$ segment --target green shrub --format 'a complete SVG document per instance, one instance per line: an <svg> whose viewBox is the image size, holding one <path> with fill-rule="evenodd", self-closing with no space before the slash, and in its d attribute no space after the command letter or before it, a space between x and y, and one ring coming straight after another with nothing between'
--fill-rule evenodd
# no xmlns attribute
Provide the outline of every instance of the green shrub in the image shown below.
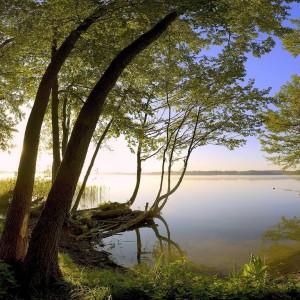
<svg viewBox="0 0 300 300"><path fill-rule="evenodd" d="M6 299L7 295L7 291L11 288L15 286L16 286L16 281L13 273L9 265L5 264L4 262L0 260L0 299Z"/></svg>
<svg viewBox="0 0 300 300"><path fill-rule="evenodd" d="M251 261L240 270L227 277L209 276L201 273L195 269L194 265L184 257L178 257L170 261L166 254L161 254L155 265L150 265L142 264L126 271L120 272L116 270L106 270L86 268L80 268L73 263L67 255L60 255L60 264L64 275L67 281L71 283L73 287L73 296L82 299L126 299L188 299L192 300L200 299L202 300L209 299L300 299L300 292L298 280L293 278L277 281L268 279L268 269L263 263L260 257L255 257L251 254Z"/></svg>

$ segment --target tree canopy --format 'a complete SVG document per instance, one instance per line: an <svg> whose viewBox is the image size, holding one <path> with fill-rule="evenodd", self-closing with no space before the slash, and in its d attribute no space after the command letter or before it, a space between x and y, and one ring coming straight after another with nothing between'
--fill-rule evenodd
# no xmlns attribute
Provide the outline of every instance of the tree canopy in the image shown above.
<svg viewBox="0 0 300 300"><path fill-rule="evenodd" d="M266 158L273 163L280 166L285 170L291 168L298 168L300 161L299 135L300 131L300 76L295 74L291 76L291 81L282 86L279 93L276 94L273 100L275 107L268 109L264 116L266 129L260 138L262 146L262 150L269 154ZM283 39L283 43L285 47L290 53L296 57L300 52L300 32L299 27L300 23L300 19L296 20L292 20L292 22L295 26L292 31L285 35Z"/></svg>
<svg viewBox="0 0 300 300"><path fill-rule="evenodd" d="M153 209L160 210L169 194L177 188L183 178L172 188L170 180L171 168L176 161L183 161L183 176L193 148L210 143L226 146L232 149L244 143L243 136L252 135L261 125L260 113L269 101L265 96L267 91L257 91L252 81L244 83L245 71L244 64L249 54L260 56L270 51L274 45L274 35L282 38L293 32L282 24L288 16L289 1L187 0L114 0L69 0L57 1L11 0L1 4L3 29L0 33L1 50L5 58L1 62L4 70L13 67L12 74L3 73L1 81L11 96L8 102L14 104L18 108L16 94L32 107L26 128L16 184L0 245L0 258L10 262L22 262L32 285L47 284L60 275L57 258L58 240L65 218L69 212L76 187L90 143L97 127L103 128L99 122L111 122L112 135L125 134L133 151L138 147L148 156L156 153L162 160L162 174L166 168L169 175L167 192L163 194L160 187ZM59 109L61 112L63 158L54 175L54 180L43 210L31 236L28 252L27 247L28 224L39 142L51 92L52 90L52 122L56 137L54 144L59 144ZM5 120L10 111L6 107L0 119ZM25 73L21 77L18 70ZM73 125L72 134L68 135Z"/></svg>
<svg viewBox="0 0 300 300"><path fill-rule="evenodd" d="M299 167L300 159L299 135L300 131L300 76L294 75L292 77L292 81L285 84L275 98L275 109L269 109L265 115L265 125L267 130L261 137L262 149L268 153L267 159L275 164L283 167L283 169L294 168Z"/></svg>

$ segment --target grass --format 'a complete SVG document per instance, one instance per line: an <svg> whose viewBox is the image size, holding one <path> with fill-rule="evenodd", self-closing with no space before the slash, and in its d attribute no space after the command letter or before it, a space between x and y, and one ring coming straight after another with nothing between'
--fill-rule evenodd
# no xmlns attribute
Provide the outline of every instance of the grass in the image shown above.
<svg viewBox="0 0 300 300"><path fill-rule="evenodd" d="M15 179L7 178L9 179L1 179L0 182L0 208L4 209L8 207L9 202L11 199L13 194L13 190L15 185ZM47 195L50 189L51 185L51 181L37 178L35 182L33 193L33 200L44 197Z"/></svg>
<svg viewBox="0 0 300 300"><path fill-rule="evenodd" d="M224 278L216 276L211 276L203 275L196 271L192 264L184 258L177 258L170 262L166 262L163 253L154 266L146 265L140 265L125 272L103 270L84 268L80 268L73 263L67 255L60 254L60 264L64 277L69 284L73 286L72 297L85 300L96 299L206 299L297 299L300 295L300 284L296 278L283 278L275 280L270 280L268 272L268 267L264 265L259 257L252 256L250 262L244 266L242 270L232 272L228 277Z"/></svg>

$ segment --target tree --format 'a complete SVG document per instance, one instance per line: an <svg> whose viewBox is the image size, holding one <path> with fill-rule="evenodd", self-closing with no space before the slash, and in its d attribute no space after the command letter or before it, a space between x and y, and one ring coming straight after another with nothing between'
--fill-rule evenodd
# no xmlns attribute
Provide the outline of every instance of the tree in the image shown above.
<svg viewBox="0 0 300 300"><path fill-rule="evenodd" d="M160 36L176 18L177 14L174 12L169 14L146 33L142 35L131 44L122 50L111 63L91 92L88 98L82 108L75 124L62 162L50 191L44 208L37 224L32 233L29 246L28 252L25 259L25 270L31 280L31 285L49 284L53 279L61 276L58 264L58 241L65 217L70 209L74 193L91 139L107 96L126 67L134 58L137 54L143 50Z"/></svg>
<svg viewBox="0 0 300 300"><path fill-rule="evenodd" d="M106 7L101 5L96 10L81 23L78 27L71 32L61 45L53 57L44 74L40 82L36 96L27 124L24 137L23 147L18 170L18 174L16 184L14 189L13 198L10 205L0 243L0 258L8 262L22 261L26 255L27 247L27 235L29 215L29 204L31 200L33 188L39 140L40 132L43 120L46 110L51 90L58 73L61 67L74 47L81 34L84 32L106 12Z"/></svg>
<svg viewBox="0 0 300 300"><path fill-rule="evenodd" d="M253 52L258 56L269 51L272 47L273 43L271 36L263 37L259 35L260 31L281 36L285 31L281 24L286 15L287 8L282 1L255 1L241 5L241 1L216 1L212 0L194 1L146 1L139 1L101 1L91 6L90 16L85 16L85 20L79 24L61 44L42 77L25 132L24 143L14 195L1 241L0 257L7 261L15 261L22 260L26 252L27 225L29 214L28 208L32 192L40 130L45 113L51 89L59 71L73 48L75 43L83 33L102 16L108 12L117 20L121 20L122 24L118 24L118 28L124 28L122 39L117 35L103 35L104 41L115 38L116 44L113 50L99 57L112 61L92 90L81 109L76 122L60 167L47 199L45 207L31 237L28 253L25 260L25 268L33 284L49 283L51 279L60 275L57 262L57 243L64 219L69 210L76 186L90 141L107 97L124 70L136 56L159 37L180 14L180 22L190 25L190 30L197 29L198 39L202 41L203 46L216 45L226 48L231 47L235 57L246 52ZM159 19L163 19L149 31L142 35L148 28L154 25ZM177 47L185 47L184 39L180 40ZM41 2L41 6L51 4L57 1ZM129 46L125 47L131 40L136 40ZM105 26L109 26L109 22L101 23ZM90 49L86 48L88 54Z"/></svg>
<svg viewBox="0 0 300 300"><path fill-rule="evenodd" d="M299 145L300 141L299 135L300 131L300 76L294 75L292 77L292 81L287 83L281 88L279 93L274 98L275 109L269 109L264 116L266 131L261 135L260 139L262 146L262 150L266 152L270 155L265 158L277 165L282 166L284 170L299 166L300 160L300 149Z"/></svg>

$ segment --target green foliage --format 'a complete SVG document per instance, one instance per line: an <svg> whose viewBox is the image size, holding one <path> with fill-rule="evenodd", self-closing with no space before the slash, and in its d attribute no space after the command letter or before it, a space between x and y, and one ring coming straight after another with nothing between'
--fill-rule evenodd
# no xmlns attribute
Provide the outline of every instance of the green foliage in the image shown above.
<svg viewBox="0 0 300 300"><path fill-rule="evenodd" d="M185 258L177 258L168 262L164 258L164 254L161 255L154 266L146 265L140 265L131 270L124 272L92 269L86 268L82 269L75 265L67 255L59 254L60 263L65 279L74 286L73 295L82 299L107 299L110 297L120 299L126 298L130 299L135 297L155 299L249 299L296 299L300 294L300 290L299 283L294 278L287 278L283 280L272 280L268 279L268 269L262 262L260 257L251 256L251 260L241 271L235 271L233 275L226 277L210 276L202 274Z"/></svg>
<svg viewBox="0 0 300 300"><path fill-rule="evenodd" d="M264 265L260 256L256 257L255 258L253 254L251 254L251 259L249 263L250 264L245 264L243 268L242 276L249 282L256 285L257 284L262 287L265 286L268 274L268 268L265 264Z"/></svg>
<svg viewBox="0 0 300 300"><path fill-rule="evenodd" d="M0 181L0 207L3 208L7 208L9 204L10 199L11 199L15 183L15 180L13 179L3 179L1 180Z"/></svg>
<svg viewBox="0 0 300 300"><path fill-rule="evenodd" d="M267 274L267 268L262 263L260 258L251 256L251 261L240 271L231 276L224 278L216 276L209 276L202 274L194 268L192 264L184 258L178 258L170 262L165 262L162 254L154 266L145 265L141 265L131 270L121 272L117 271L82 268L78 267L66 254L59 254L59 263L65 279L72 287L71 299L82 299L86 300L95 299L99 300L112 298L118 299L138 297L142 298L147 297L151 299L265 299L269 298L276 299L295 299L300 294L299 289L299 283L293 277L289 278L277 280L266 280ZM0 262L0 297L6 298L8 288L15 287L16 282L9 266Z"/></svg>
<svg viewBox="0 0 300 300"><path fill-rule="evenodd" d="M15 287L16 287L16 281L13 273L10 266L2 261L0 261L0 299L4 299L8 298L8 294L7 292L10 288Z"/></svg>
<svg viewBox="0 0 300 300"><path fill-rule="evenodd" d="M40 179L42 178L37 178L35 181L33 193L33 200L45 197L49 194L48 193L50 190L52 183L50 180Z"/></svg>
<svg viewBox="0 0 300 300"><path fill-rule="evenodd" d="M268 153L267 159L274 163L274 164L282 166L284 170L290 168L296 168L300 162L299 134L300 126L300 80L300 76L294 75L291 82L289 82L281 88L280 92L276 96L274 100L277 109L270 109L264 114L266 131L261 135L260 139L262 146L262 150Z"/></svg>
<svg viewBox="0 0 300 300"><path fill-rule="evenodd" d="M300 19L296 19L298 20L293 20L291 21L295 26L294 30L285 36L283 40L283 43L286 49L295 57L296 57L299 55L300 51Z"/></svg>

